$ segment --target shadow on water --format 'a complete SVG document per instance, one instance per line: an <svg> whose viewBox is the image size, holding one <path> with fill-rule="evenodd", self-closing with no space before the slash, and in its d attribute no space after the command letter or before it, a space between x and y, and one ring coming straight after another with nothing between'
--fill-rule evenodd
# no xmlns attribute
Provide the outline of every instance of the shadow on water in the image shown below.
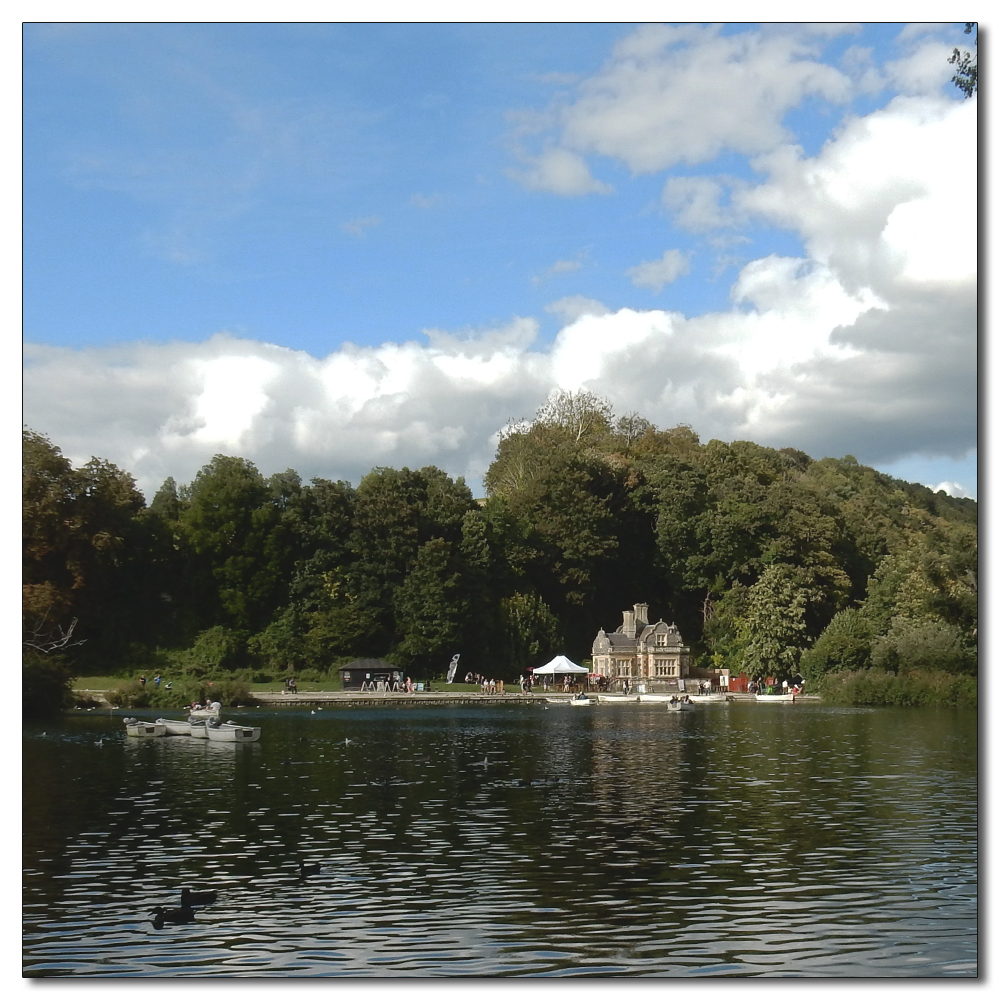
<svg viewBox="0 0 1000 1000"><path fill-rule="evenodd" d="M977 829L975 713L729 704L670 714L662 706L611 705L576 711L559 706L249 711L239 717L264 728L260 743L238 746L184 738L128 740L117 717L71 716L58 726L25 730L25 973L29 975L645 975L966 976L976 974ZM185 923L152 926L152 907L178 907L180 887L217 890L219 898Z"/></svg>

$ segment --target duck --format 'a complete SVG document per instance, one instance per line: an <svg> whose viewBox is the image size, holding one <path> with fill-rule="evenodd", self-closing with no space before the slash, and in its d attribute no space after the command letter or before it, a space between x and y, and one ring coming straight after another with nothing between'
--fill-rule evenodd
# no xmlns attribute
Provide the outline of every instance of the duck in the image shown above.
<svg viewBox="0 0 1000 1000"><path fill-rule="evenodd" d="M218 894L216 890L206 890L193 892L186 887L181 889L181 909L188 909L194 906L202 906L211 904L217 902Z"/></svg>
<svg viewBox="0 0 1000 1000"><path fill-rule="evenodd" d="M167 923L173 923L178 924L192 922L195 918L194 910L189 907L184 907L172 909L165 909L160 906L156 906L151 912L156 915L152 918L152 923L155 929L160 929Z"/></svg>
<svg viewBox="0 0 1000 1000"><path fill-rule="evenodd" d="M299 862L300 877L305 877L317 874L322 870L322 864L316 864L306 865L301 859Z"/></svg>

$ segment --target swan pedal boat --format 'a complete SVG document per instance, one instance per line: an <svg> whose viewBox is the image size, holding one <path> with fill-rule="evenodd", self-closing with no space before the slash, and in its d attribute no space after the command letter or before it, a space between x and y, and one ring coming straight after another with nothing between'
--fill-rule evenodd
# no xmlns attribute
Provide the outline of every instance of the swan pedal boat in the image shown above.
<svg viewBox="0 0 1000 1000"><path fill-rule="evenodd" d="M229 742L234 743L255 742L259 740L261 735L261 729L257 727L244 726L229 722L218 725L206 725L205 729L207 737L210 742Z"/></svg>

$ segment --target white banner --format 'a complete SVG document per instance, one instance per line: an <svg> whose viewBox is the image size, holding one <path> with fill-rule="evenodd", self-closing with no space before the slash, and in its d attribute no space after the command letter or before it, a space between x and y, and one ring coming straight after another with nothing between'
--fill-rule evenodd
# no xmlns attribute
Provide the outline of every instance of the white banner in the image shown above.
<svg viewBox="0 0 1000 1000"><path fill-rule="evenodd" d="M448 683L452 683L456 673L459 660L461 654L455 654L452 659L449 666L446 679Z"/></svg>

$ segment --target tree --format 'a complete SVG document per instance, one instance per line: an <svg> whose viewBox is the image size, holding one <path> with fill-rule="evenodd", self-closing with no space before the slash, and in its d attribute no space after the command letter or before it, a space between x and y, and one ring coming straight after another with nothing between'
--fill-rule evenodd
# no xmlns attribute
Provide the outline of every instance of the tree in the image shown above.
<svg viewBox="0 0 1000 1000"><path fill-rule="evenodd" d="M791 567L776 565L769 567L747 592L746 609L735 625L741 647L744 670L752 680L761 680L770 676L790 675L797 667L800 655L807 646L805 616L810 594L800 583Z"/></svg>
<svg viewBox="0 0 1000 1000"><path fill-rule="evenodd" d="M537 412L536 421L541 424L560 427L566 430L576 443L580 443L599 434L608 432L613 413L610 402L602 397L585 390L575 392L558 389Z"/></svg>
<svg viewBox="0 0 1000 1000"><path fill-rule="evenodd" d="M956 46L948 62L956 66L956 72L951 80L968 99L976 94L978 89L978 54L967 51L960 51ZM974 47L978 46L978 23L966 21L964 31L966 35L976 32Z"/></svg>
<svg viewBox="0 0 1000 1000"><path fill-rule="evenodd" d="M195 556L192 581L207 624L220 619L234 628L255 631L264 625L278 606L284 602L287 580L283 577L281 537L276 535L281 515L267 483L253 464L241 458L218 455L199 471L191 487L189 507L181 514L181 523L186 540Z"/></svg>

